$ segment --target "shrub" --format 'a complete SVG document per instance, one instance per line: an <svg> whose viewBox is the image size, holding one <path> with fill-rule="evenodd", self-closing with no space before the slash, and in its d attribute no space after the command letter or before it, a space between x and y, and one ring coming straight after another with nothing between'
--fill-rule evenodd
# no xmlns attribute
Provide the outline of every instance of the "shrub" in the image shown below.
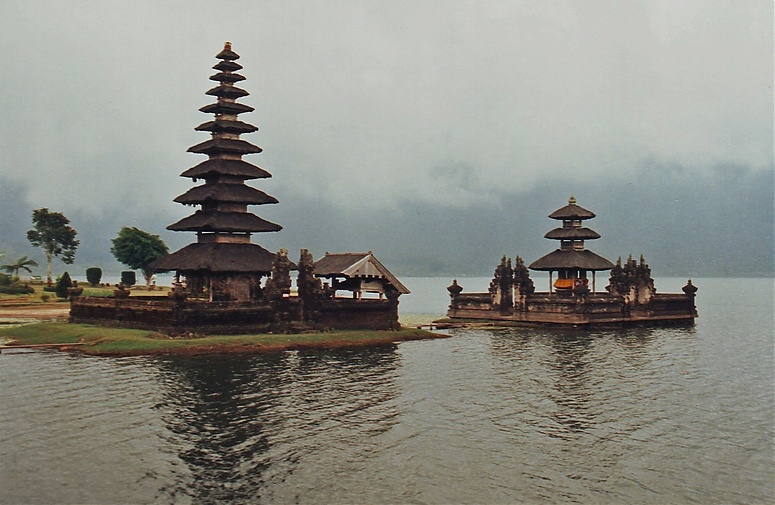
<svg viewBox="0 0 775 505"><path fill-rule="evenodd" d="M34 289L27 284L17 284L5 285L0 285L0 293L11 294L34 294Z"/></svg>
<svg viewBox="0 0 775 505"><path fill-rule="evenodd" d="M136 284L136 273L133 271L121 271L121 281L126 287L130 287Z"/></svg>
<svg viewBox="0 0 775 505"><path fill-rule="evenodd" d="M68 298L68 289L72 286L72 282L68 272L66 271L57 282L55 291L57 296L60 298Z"/></svg>
<svg viewBox="0 0 775 505"><path fill-rule="evenodd" d="M12 284L12 280L11 276L6 274L0 273L0 286L9 286Z"/></svg>
<svg viewBox="0 0 775 505"><path fill-rule="evenodd" d="M87 281L92 287L96 287L100 282L102 274L102 270L97 267L91 267L86 269L86 277Z"/></svg>
<svg viewBox="0 0 775 505"><path fill-rule="evenodd" d="M50 299L50 295L46 294L42 294L41 297L40 297L43 302L48 302Z"/></svg>

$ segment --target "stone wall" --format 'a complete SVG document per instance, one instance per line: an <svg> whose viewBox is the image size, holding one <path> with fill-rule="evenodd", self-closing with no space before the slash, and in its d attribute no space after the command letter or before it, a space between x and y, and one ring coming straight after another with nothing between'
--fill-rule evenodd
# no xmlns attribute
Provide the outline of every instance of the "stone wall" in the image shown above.
<svg viewBox="0 0 775 505"><path fill-rule="evenodd" d="M290 332L304 329L361 330L383 330L398 329L397 300L383 299L350 299L336 298L322 301L313 314L307 314L302 319L302 305L298 297L289 297L276 304L241 302L211 302L195 300L176 300L159 297L131 297L126 298L78 297L71 301L70 321L76 323L90 323L112 326L146 329L174 333L218 333L227 334L262 333L270 331Z"/></svg>
<svg viewBox="0 0 775 505"><path fill-rule="evenodd" d="M460 293L452 296L448 314L449 318L498 321L513 323L590 326L622 325L664 321L669 322L692 322L697 315L694 305L694 296L689 294L654 294L647 304L639 304L623 296L604 293L590 293L582 295L559 295L555 293L535 293L524 297L524 302L510 307L499 307L493 303L491 293Z"/></svg>

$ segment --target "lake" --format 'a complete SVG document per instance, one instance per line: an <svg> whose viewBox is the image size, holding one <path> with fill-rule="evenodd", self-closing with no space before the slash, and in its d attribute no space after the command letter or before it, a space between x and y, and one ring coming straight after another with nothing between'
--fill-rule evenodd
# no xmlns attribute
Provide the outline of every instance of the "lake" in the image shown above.
<svg viewBox="0 0 775 505"><path fill-rule="evenodd" d="M699 317L694 327L588 331L529 329L450 330L448 339L407 342L379 347L240 356L103 358L47 351L19 351L0 353L0 503L429 503L655 503L742 504L775 502L775 429L773 279L695 279ZM445 288L452 279L406 278L412 294L401 299L401 321L418 325L442 315L449 300ZM687 279L656 279L659 292L677 292ZM489 279L458 279L467 291L485 290Z"/></svg>

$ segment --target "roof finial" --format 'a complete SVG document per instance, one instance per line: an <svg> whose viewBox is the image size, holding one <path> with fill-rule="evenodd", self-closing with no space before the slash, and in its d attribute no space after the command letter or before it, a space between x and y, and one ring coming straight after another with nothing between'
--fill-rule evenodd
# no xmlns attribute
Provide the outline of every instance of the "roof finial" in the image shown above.
<svg viewBox="0 0 775 505"><path fill-rule="evenodd" d="M232 51L232 45L230 41L226 41L224 45L224 50Z"/></svg>
<svg viewBox="0 0 775 505"><path fill-rule="evenodd" d="M569 205L574 205L576 204L576 200L574 196L571 195L568 201Z"/></svg>

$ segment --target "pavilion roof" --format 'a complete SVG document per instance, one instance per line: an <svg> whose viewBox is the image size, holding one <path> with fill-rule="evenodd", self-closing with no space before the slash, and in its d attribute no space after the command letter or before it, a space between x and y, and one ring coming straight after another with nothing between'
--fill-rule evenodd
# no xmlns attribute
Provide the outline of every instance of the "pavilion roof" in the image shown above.
<svg viewBox="0 0 775 505"><path fill-rule="evenodd" d="M593 271L610 270L615 264L589 250L566 250L558 249L533 262L529 267L532 270L545 271L554 271L568 269L575 269Z"/></svg>
<svg viewBox="0 0 775 505"><path fill-rule="evenodd" d="M367 279L372 278L382 279L394 287L401 294L411 293L385 266L381 264L371 252L365 253L329 253L315 262L315 275L322 277L338 277Z"/></svg>
<svg viewBox="0 0 775 505"><path fill-rule="evenodd" d="M267 273L271 272L275 255L257 244L247 243L193 243L173 253L152 262L149 267L157 271L168 271L173 270L184 271L239 272L250 272Z"/></svg>

